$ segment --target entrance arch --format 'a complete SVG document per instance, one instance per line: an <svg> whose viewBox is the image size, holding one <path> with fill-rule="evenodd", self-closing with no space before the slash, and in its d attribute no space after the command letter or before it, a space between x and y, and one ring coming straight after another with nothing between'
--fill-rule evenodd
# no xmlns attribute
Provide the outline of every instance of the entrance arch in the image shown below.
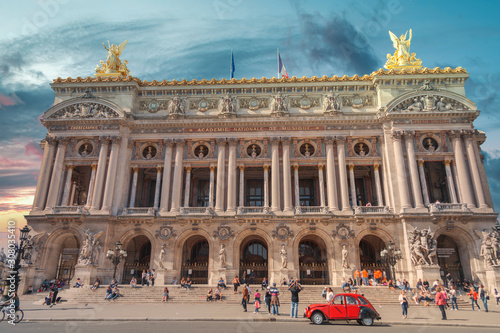
<svg viewBox="0 0 500 333"><path fill-rule="evenodd" d="M45 277L50 280L54 278L59 280L62 279L69 281L73 278L80 250L81 243L75 232L65 232L56 236L52 239L47 239L46 243L48 247L46 252L45 263L42 267L46 267L46 272Z"/></svg>
<svg viewBox="0 0 500 333"><path fill-rule="evenodd" d="M300 242L298 247L299 261L299 272L301 284L318 285L329 285L329 277L328 262L326 246L322 238L314 235L304 237Z"/></svg>
<svg viewBox="0 0 500 333"><path fill-rule="evenodd" d="M460 257L459 249L457 244L453 238L445 234L441 234L437 239L437 248L438 262L440 269L441 275L444 281L446 281L446 276L449 272L454 280L460 279L464 281L464 273L463 268Z"/></svg>
<svg viewBox="0 0 500 333"><path fill-rule="evenodd" d="M380 253L386 246L384 241L379 237L375 235L366 235L360 240L359 245L359 258L360 262L361 270L365 269L372 272L378 269L386 272L387 279L392 279L390 267L381 261Z"/></svg>
<svg viewBox="0 0 500 333"><path fill-rule="evenodd" d="M150 240L147 236L143 235L138 235L129 240L125 247L124 247L127 253L127 257L124 265L123 272L122 283L129 283L133 276L135 277L139 283L142 283L142 271L150 269L151 257L151 253L152 245Z"/></svg>
<svg viewBox="0 0 500 333"><path fill-rule="evenodd" d="M242 241L240 248L240 277L246 281L251 281L250 283L261 284L264 277L268 278L268 247L266 242L262 237L255 235L249 236ZM253 275L253 281L251 280Z"/></svg>
<svg viewBox="0 0 500 333"><path fill-rule="evenodd" d="M208 271L210 248L209 243L206 238L200 235L195 235L188 238L184 243L182 253L181 273L181 277L190 277L193 283L198 284L208 284Z"/></svg>

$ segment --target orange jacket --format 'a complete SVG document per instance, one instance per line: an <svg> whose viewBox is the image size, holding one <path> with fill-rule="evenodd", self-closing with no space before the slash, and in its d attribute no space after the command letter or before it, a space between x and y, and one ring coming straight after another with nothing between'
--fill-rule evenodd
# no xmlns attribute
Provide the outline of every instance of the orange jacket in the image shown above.
<svg viewBox="0 0 500 333"><path fill-rule="evenodd" d="M363 278L367 278L368 276L368 272L365 270L363 270L362 273Z"/></svg>
<svg viewBox="0 0 500 333"><path fill-rule="evenodd" d="M355 278L360 277L360 273L357 269L354 274L354 276Z"/></svg>

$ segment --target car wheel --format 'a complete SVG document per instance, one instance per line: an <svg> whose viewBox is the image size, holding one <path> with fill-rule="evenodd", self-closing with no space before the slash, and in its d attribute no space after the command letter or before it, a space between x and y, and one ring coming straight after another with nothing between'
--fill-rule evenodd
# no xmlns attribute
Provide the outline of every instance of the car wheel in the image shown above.
<svg viewBox="0 0 500 333"><path fill-rule="evenodd" d="M365 326L369 326L373 325L373 318L367 317L368 318L364 318L361 320L363 325Z"/></svg>
<svg viewBox="0 0 500 333"><path fill-rule="evenodd" d="M317 325L321 325L323 323L324 319L323 315L319 312L315 312L311 317L311 321L315 324Z"/></svg>

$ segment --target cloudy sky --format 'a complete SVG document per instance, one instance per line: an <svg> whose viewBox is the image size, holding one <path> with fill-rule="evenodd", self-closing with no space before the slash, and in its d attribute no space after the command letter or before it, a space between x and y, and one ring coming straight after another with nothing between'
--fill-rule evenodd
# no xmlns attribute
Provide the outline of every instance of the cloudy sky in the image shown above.
<svg viewBox="0 0 500 333"><path fill-rule="evenodd" d="M485 163L496 207L500 207L500 121L496 114L499 105L500 77L499 65L500 43L499 1L462 1L404 0L370 1L366 0L320 1L251 0L120 1L19 0L0 2L0 227L11 217L22 221L21 215L30 209L41 159L40 140L45 137L46 131L39 121L40 115L51 106L54 96L49 84L57 77L92 76L96 65L107 56L101 42L119 43L129 40L122 57L128 60L132 75L145 80L223 78L229 76L230 49L235 53L236 77L276 77L276 48L280 49L283 60L290 75L307 76L368 74L382 67L389 52L393 52L388 29L399 35L412 27L413 31L412 49L427 67L465 67L471 74L467 82L467 96L477 103L481 113L475 126L487 133L488 139L482 147L486 156Z"/></svg>

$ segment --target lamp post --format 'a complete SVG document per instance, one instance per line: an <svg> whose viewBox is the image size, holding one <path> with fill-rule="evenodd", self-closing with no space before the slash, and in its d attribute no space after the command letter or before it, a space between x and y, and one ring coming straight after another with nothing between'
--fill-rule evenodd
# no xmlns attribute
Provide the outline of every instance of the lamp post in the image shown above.
<svg viewBox="0 0 500 333"><path fill-rule="evenodd" d="M386 246L386 249L382 250L380 253L381 258L383 262L385 262L391 266L392 270L392 280L395 280L395 266L398 260L402 259L402 254L401 250L397 249L396 250L395 244L391 241L389 241Z"/></svg>
<svg viewBox="0 0 500 333"><path fill-rule="evenodd" d="M14 265L10 267L14 274L10 276L14 278L15 291L17 294L20 280L19 271L21 267L21 259L29 259L30 253L32 248L31 243L27 242L28 238L28 234L31 231L26 224L20 231L20 244L14 244L16 253L15 258Z"/></svg>
<svg viewBox="0 0 500 333"><path fill-rule="evenodd" d="M106 255L107 259L111 260L114 267L113 280L114 278L115 280L116 276L117 267L121 261L123 259L127 257L127 253L126 251L121 249L122 245L118 240L115 245L115 250L113 251L110 249L108 250Z"/></svg>

